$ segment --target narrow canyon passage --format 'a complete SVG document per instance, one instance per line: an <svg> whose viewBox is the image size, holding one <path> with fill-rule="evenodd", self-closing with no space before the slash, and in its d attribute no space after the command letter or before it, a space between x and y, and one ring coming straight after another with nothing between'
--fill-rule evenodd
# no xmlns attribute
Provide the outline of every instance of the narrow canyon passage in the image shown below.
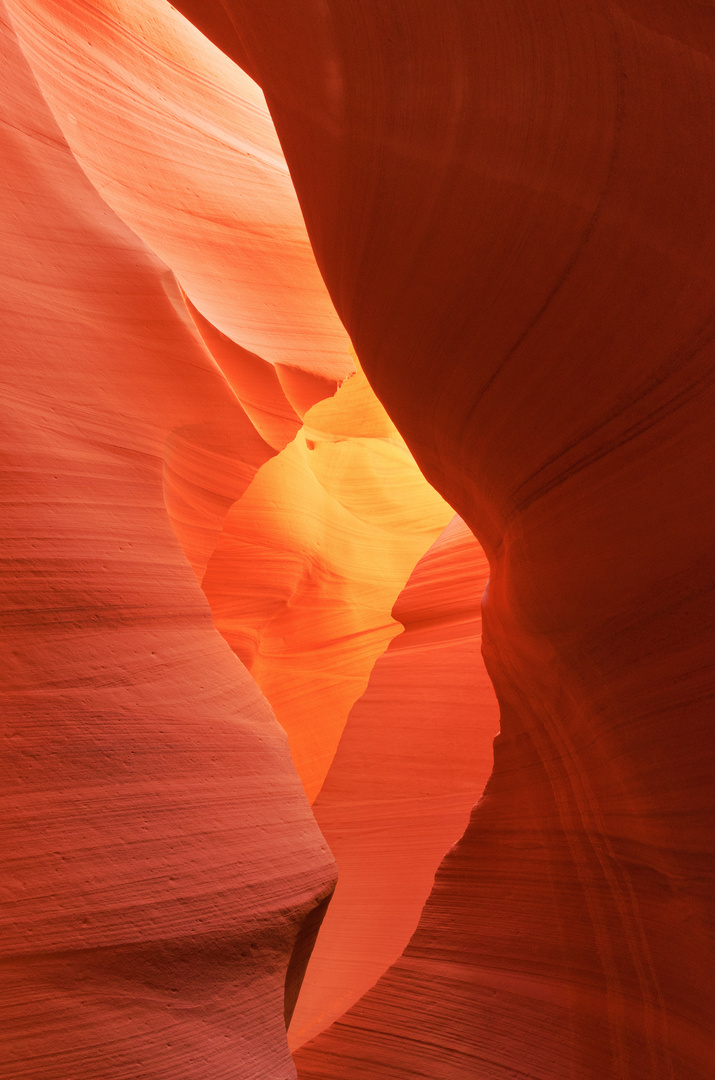
<svg viewBox="0 0 715 1080"><path fill-rule="evenodd" d="M11 1075L195 1075L206 1059L218 1074L277 1075L288 1066L282 1000L291 1011L335 871L327 849L301 803L296 778L259 687L278 714L306 792L315 799L328 772L337 789L361 778L347 748L331 770L342 728L392 637L408 633L395 655L403 681L422 683L399 734L388 702L368 710L358 753L392 730L392 755L376 745L383 773L371 775L374 809L354 818L347 848L342 893L306 983L294 1043L325 1028L390 966L414 930L438 862L459 833L488 773L498 714L479 655L478 606L487 571L481 549L422 474L364 377L316 274L310 319L290 329L284 305L276 316L291 360L316 355L300 369L277 358L273 325L262 329L270 361L230 337L197 309L223 302L227 245L249 236L229 289L253 335L291 257L297 278L313 257L259 90L164 4L148 27L128 5L119 19L58 5L18 5L6 27L6 55L21 93L9 102L6 248L18 282L3 321L16 364L5 368L6 401L13 404L12 442L19 465L4 477L16 517L5 625L14 632L12 681L4 686L9 736L6 851L16 885L9 901L4 969L9 981L6 1056ZM251 108L240 124L245 175L232 187L215 156L236 154L236 136L226 123L226 86ZM455 672L459 718L441 712L440 660L460 646L469 667ZM279 256L264 252L263 281L245 288L245 266L255 272L255 221L265 234L283 239ZM259 683L235 670L211 634L196 583L208 598L216 626ZM185 208L198 198L219 204L223 231ZM480 680L487 694L483 724L475 724L470 696ZM388 844L374 844L375 811L391 826ZM325 791L323 815L347 806L349 797ZM207 1021L221 1032L206 1058L200 1042ZM149 118L159 114L169 139L151 143ZM27 387L25 359L32 356L39 389ZM53 595L74 593L63 620ZM26 757L35 762L35 782L15 764ZM354 852L364 868L353 882L347 867ZM38 511L51 471L49 514ZM190 610L207 641L184 627ZM57 260L69 234L74 261ZM16 596L27 615L8 620ZM402 592L422 554L426 565ZM190 94L199 76L206 101ZM17 924L21 896L32 902ZM194 575L170 537L169 522ZM50 329L32 314L48 310ZM362 719L350 720L353 743Z"/></svg>
<svg viewBox="0 0 715 1080"><path fill-rule="evenodd" d="M708 1080L712 1076L715 906L713 688L715 217L711 190L715 28L710 8L693 0L540 0L523 4L359 0L3 0L3 363L3 707L2 1080L290 1080L537 1080Z"/></svg>

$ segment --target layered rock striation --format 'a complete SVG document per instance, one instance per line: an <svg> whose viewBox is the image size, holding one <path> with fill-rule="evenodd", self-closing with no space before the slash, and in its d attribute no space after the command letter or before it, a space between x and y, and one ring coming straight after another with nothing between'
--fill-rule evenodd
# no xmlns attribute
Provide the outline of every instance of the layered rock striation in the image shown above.
<svg viewBox="0 0 715 1080"><path fill-rule="evenodd" d="M214 628L207 603L172 528L164 504L165 465L192 482L204 527L214 529L268 452L198 336L169 271L113 213L86 179L48 109L2 10L2 261L7 277L2 293L3 507L3 617L0 952L3 991L0 1060L2 1080L135 1077L198 1080L206 1075L258 1078L292 1075L284 1024L284 999L293 1000L302 969L288 963L334 883L334 862L312 818L282 731L257 687Z"/></svg>
<svg viewBox="0 0 715 1080"><path fill-rule="evenodd" d="M488 563L480 546L460 518L455 517L418 563L393 609L393 616L404 628L374 665L366 691L353 707L331 766L313 808L319 826L339 864L339 880L309 964L289 1033L291 1046L301 1046L355 1003L400 955L416 927L442 857L463 832L473 805L480 795L492 768L492 743L499 726L498 706L481 655L481 596L488 578Z"/></svg>
<svg viewBox="0 0 715 1080"><path fill-rule="evenodd" d="M476 611L452 616L446 580L430 627L410 625L410 602L431 607L428 566L439 576L439 548L427 555L396 608L406 621L341 731L330 704L303 762L322 822L346 868L344 888L319 946L293 1032L300 1080L475 1080L704 1080L712 1071L715 893L712 702L715 287L711 267L715 215L711 194L715 28L706 5L645 0L370 4L269 0L181 0L178 6L226 53L224 57L165 5L9 0L2 26L5 62L3 242L11 270L5 305L7 447L7 776L6 1057L10 1079L94 1074L98 1079L292 1076L284 1029L333 880L333 865L289 760L287 742L256 685L217 634L196 578L223 597L235 592L228 545L244 545L261 507L278 506L262 556L276 550L290 501L255 496L282 461L301 458L296 503L307 520L324 495L302 496L319 439L307 430L353 367L342 319L368 379L422 471L478 538L490 562L481 647L501 710L492 774L479 799L494 716L486 697L470 719L464 697L487 692L452 668L457 648L474 655ZM259 609L277 579L282 618L307 656L337 647L310 596L299 619L287 575L266 575L254 587ZM234 648L270 655L277 702L292 674L286 633L265 634L242 616ZM358 472L334 468L335 431L327 424L320 487L360 500ZM357 554L331 537L329 557L313 578L340 589ZM381 602L380 626L416 561L445 522L433 521ZM260 91L228 58L259 82L276 126L327 293L315 265ZM473 793L476 803L463 836L447 853L406 948L441 849L455 839ZM450 815L425 801L428 757ZM394 854L419 843L424 818L425 843L407 868ZM437 708L450 727L453 750L437 734ZM383 812L392 830L368 847ZM485 742L471 743L469 724L478 718ZM383 907L379 918L366 916L367 895Z"/></svg>
<svg viewBox="0 0 715 1080"><path fill-rule="evenodd" d="M321 789L351 708L365 689L374 663L401 627L390 611L416 562L452 516L452 510L426 482L360 370L331 398L314 405L305 415L303 427L290 444L257 472L251 486L228 512L202 581L217 627L264 691L289 737L293 760L311 802Z"/></svg>
<svg viewBox="0 0 715 1080"><path fill-rule="evenodd" d="M713 875L712 599L713 585L713 344L715 297L710 266L715 219L710 191L714 30L709 10L688 1L674 6L639 0L504 5L404 2L388 6L232 1L224 7L241 39L234 58L247 61L264 90L297 188L319 264L366 372L426 474L482 540L492 566L484 608L484 653L502 708L494 774L463 839L442 866L416 936L401 961L351 1013L298 1055L302 1076L549 1077L699 1080L711 1070ZM234 51L224 22L222 46Z"/></svg>

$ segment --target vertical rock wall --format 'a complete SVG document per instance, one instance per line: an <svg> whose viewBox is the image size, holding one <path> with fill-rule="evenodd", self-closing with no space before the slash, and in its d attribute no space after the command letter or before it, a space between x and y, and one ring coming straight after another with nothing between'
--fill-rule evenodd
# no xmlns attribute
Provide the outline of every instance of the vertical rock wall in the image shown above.
<svg viewBox="0 0 715 1080"><path fill-rule="evenodd" d="M83 175L43 100L2 10L1 243L5 279L2 291L2 686L0 964L2 983L0 1074L4 1080L130 1080L204 1080L206 1075L261 1080L293 1076L283 1019L286 974L297 933L334 885L334 867L292 766L285 737L258 689L213 627L210 611L165 513L163 482L165 448L191 447L204 524L215 529L261 455L261 443L194 329L169 271L112 213Z"/></svg>
<svg viewBox="0 0 715 1080"><path fill-rule="evenodd" d="M200 26L262 85L285 152L320 269L370 380L426 475L481 539L492 567L483 605L483 652L501 707L494 771L462 839L443 860L414 937L390 970L340 1019L296 1054L302 1080L532 1078L551 1080L703 1080L712 1072L715 768L712 710L715 283L712 276L715 31L710 8L693 0L535 0L501 3L412 0L206 0ZM7 456L6 558L5 809L5 1067L11 1080L93 1075L97 1080L292 1076L283 1026L334 871L290 764L285 740L260 694L217 635L197 585L229 508L311 405L351 369L344 338L310 262L283 167L254 89L215 86L203 46L176 22L171 45L151 12L122 5L12 0L2 23L7 92L3 101L4 391ZM192 323L174 278L96 195L104 187L109 202L175 268L197 316ZM175 123L182 94L213 101L213 123ZM238 152L251 198L243 208L222 173ZM209 159L201 216L186 177ZM253 120L246 146L231 144L231 110ZM229 217L256 258L234 263ZM165 511L164 494L194 570L182 554ZM223 378L196 330L233 373ZM252 242L265 229L271 255Z"/></svg>
<svg viewBox="0 0 715 1080"><path fill-rule="evenodd" d="M403 628L374 666L366 692L353 706L331 767L312 809L338 864L340 877L312 955L289 1034L290 1045L298 1047L338 1018L368 990L403 951L417 925L442 857L464 832L472 806L481 794L493 766L492 744L499 727L498 705L481 656L481 597L488 578L488 564L480 545L456 515L417 565L392 611Z"/></svg>
<svg viewBox="0 0 715 1080"><path fill-rule="evenodd" d="M712 1071L714 830L712 696L714 282L713 125L715 28L710 9L689 0L665 6L653 0L523 3L328 3L233 0L225 6L245 56L267 95L325 280L371 381L427 474L483 541L493 568L484 607L484 650L503 713L494 776L462 842L443 864L417 936L393 971L341 1023L298 1054L302 1076L543 1077L700 1080Z"/></svg>

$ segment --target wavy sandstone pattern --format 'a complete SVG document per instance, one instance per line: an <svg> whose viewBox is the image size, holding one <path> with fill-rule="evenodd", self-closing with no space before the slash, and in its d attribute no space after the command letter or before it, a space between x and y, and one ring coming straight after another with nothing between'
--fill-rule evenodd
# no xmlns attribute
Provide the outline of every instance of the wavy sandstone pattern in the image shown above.
<svg viewBox="0 0 715 1080"><path fill-rule="evenodd" d="M293 456L318 491L301 503L296 485L283 493L283 531L305 510L315 519L317 545L308 546L310 593L281 629L289 642L311 655L310 627L344 657L327 679L340 686L341 709L322 708L334 734L318 733L326 769L346 711L366 681L371 664L397 628L388 611L415 561L452 512L422 479L409 453L360 374L321 407L353 361L338 367L323 351L313 312L307 341L291 330L312 368L269 363L210 324L166 270L95 196L52 121L8 29L7 48L27 99L13 100L10 124L24 134L16 159L9 155L8 221L19 196L33 196L9 241L17 249L21 307L7 318L8 342L17 347L20 367L8 369L9 397L20 393L28 353L42 388L34 421L47 428L46 410L81 427L70 454L57 434L43 460L32 423L19 445L24 458L53 471L62 509L31 544L30 582L42 575L58 529L80 537L52 574L79 594L59 642L63 694L54 689L52 650L29 624L23 636L35 646L48 692L22 647L15 649L23 694L10 682L10 736L36 764L42 798L20 769L4 849L16 884L10 891L4 968L9 989L3 1053L13 1076L64 1076L90 1068L100 1076L193 1076L208 1063L217 1076L238 1067L245 1078L288 1070L283 1013L289 1018L332 883L332 863L297 794L282 740L254 684L219 649L224 689L217 685L214 636L163 514L164 509L200 582L247 491L259 476L267 500L281 497L263 466L300 431ZM185 101L165 70L178 49L171 21L151 27L166 47L145 68L131 9L87 9L94 18L78 29L79 7L17 4L13 11L28 56L85 169L128 221L168 257L179 274L193 245L205 259L212 237L165 201L171 183L205 202L205 102L184 116ZM250 213L260 212L286 267L299 276L296 247L311 257L304 233L292 238L280 224L296 207L257 203L255 178ZM148 140L158 95L147 72L163 71L161 113L173 134L164 176ZM51 349L52 335L28 332L26 314L47 307L56 274L68 297L55 315L61 348ZM104 549L98 615L93 615L91 553L113 544L112 521L120 507L121 561L115 566ZM42 693L59 732L56 738L41 725L28 749L29 695ZM333 578L322 612L313 567L323 546ZM31 220L50 272L38 284L28 270L35 258ZM9 496L32 517L32 486L15 484ZM127 152L122 157L107 121L107 102L113 103ZM81 631L86 619L129 626L123 634ZM10 593L33 609L33 587L19 574ZM60 151L61 169L35 146L42 131ZM70 237L71 261L56 264L57 236ZM254 539L265 540L248 495L248 519ZM83 508L68 459L81 462ZM239 248L248 228L241 218L229 223ZM252 256L246 244L231 269L242 272ZM259 288L277 287L267 260ZM168 569L150 589L154 558ZM18 890L32 898L18 922ZM328 609L337 583L338 625ZM127 477L121 459L139 456ZM202 1047L206 1023L217 1034ZM88 362L101 355L101 376ZM10 560L22 559L22 537ZM105 454L120 459L107 471ZM343 528L329 530L337 512ZM290 325L291 306L279 316Z"/></svg>
<svg viewBox="0 0 715 1080"><path fill-rule="evenodd" d="M349 581L358 543L337 543L318 561L319 603L290 610L303 555L278 538L296 505L307 521L339 514L327 498L360 499L365 474L331 459L349 449L311 415L332 414L336 400L323 401L353 370L344 323L370 382L425 475L482 542L490 562L482 651L500 703L494 770L461 838L439 869L410 943L370 989L355 1000L401 949L442 846L465 812L469 777L485 770L482 744L470 747L450 823L424 810L428 841L405 873L393 852L414 842L420 821L391 806L393 834L365 846L383 790L419 790L406 752L391 763L389 748L410 743L411 720L446 790L453 780L447 747L436 745L429 664L420 664L420 634L435 648L451 646L454 624L405 631L379 663L332 756L349 703L340 718L329 708L296 756L347 871L292 1033L297 1044L335 1019L294 1054L301 1080L705 1080L713 1070L715 741L712 736L715 212L708 179L712 176L715 22L699 0L179 0L226 56L159 0L2 0L7 506L2 530L9 574L2 580L9 647L4 693L3 1034L8 1080L280 1080L293 1074L284 1029L333 882L333 864L300 789L286 741L255 683L212 627L196 578L260 618L236 620L236 651L272 664L279 709L293 677L285 634L264 635L268 607L288 618L303 672L316 643L325 648L308 683L356 654L339 642L331 591ZM238 589L229 548L255 534L278 568ZM383 697L425 667L424 711L395 709L394 741L386 738ZM394 611L429 608L429 555ZM267 513L286 461L296 468L273 518ZM391 893L380 920L364 916L362 897ZM394 574L394 595L431 538ZM326 471L306 464L325 434ZM279 147L260 90L228 58L260 82L280 139ZM392 600L376 605L372 627L385 622ZM453 718L465 737L462 691ZM476 619L462 644L469 655L476 640ZM359 933L374 935L356 960Z"/></svg>
<svg viewBox="0 0 715 1080"><path fill-rule="evenodd" d="M390 612L415 563L453 515L452 510L425 481L399 435L359 370L330 399L319 402L305 414L304 426L291 444L260 469L247 492L229 510L202 583L212 608L214 622L264 692L289 737L293 759L311 802L318 795L351 707L364 690L373 665L400 627Z"/></svg>
<svg viewBox="0 0 715 1080"><path fill-rule="evenodd" d="M544 1077L700 1080L712 1070L714 823L712 711L713 551L713 349L715 293L711 269L715 216L711 194L715 30L710 9L688 0L666 6L654 0L491 5L405 0L387 5L231 0L224 6L240 33L239 64L246 55L271 108L323 274L367 374L428 477L482 539L493 569L484 611L484 650L503 713L493 778L462 842L443 864L419 929L403 959L345 1019L298 1054L302 1077ZM222 46L232 51L224 19Z"/></svg>
<svg viewBox="0 0 715 1080"><path fill-rule="evenodd" d="M259 87L164 1L149 0L10 0L9 10L42 91L81 166L109 206L170 266L192 303L219 331L262 359L342 381L353 370L348 341L317 270L286 164Z"/></svg>
<svg viewBox="0 0 715 1080"><path fill-rule="evenodd" d="M6 664L3 676L2 834L3 882L1 917L3 999L2 1078L191 1078L237 1075L258 1079L292 1072L282 1020L286 969L301 925L332 887L333 865L291 765L285 738L256 686L212 627L210 612L164 512L162 454L167 441L188 430L202 452L241 456L242 411L192 328L165 290L166 269L103 203L82 173L42 99L3 12L1 47L7 92L2 103L1 249L11 275L2 294L4 358L2 376L5 441L3 540L3 626ZM216 501L226 493L216 469Z"/></svg>
<svg viewBox="0 0 715 1080"><path fill-rule="evenodd" d="M492 768L492 743L499 726L497 702L480 654L481 630L480 599L488 578L488 565L482 549L462 521L456 516L419 562L393 609L393 617L405 627L375 664L366 692L352 708L333 762L312 810L339 865L339 880L309 964L289 1034L291 1046L300 1046L347 1010L400 955L415 928L443 854L461 835Z"/></svg>

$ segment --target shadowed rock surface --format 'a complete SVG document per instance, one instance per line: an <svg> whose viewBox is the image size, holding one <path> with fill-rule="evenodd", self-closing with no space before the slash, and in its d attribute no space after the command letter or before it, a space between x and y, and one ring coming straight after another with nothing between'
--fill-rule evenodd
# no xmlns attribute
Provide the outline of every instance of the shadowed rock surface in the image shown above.
<svg viewBox="0 0 715 1080"><path fill-rule="evenodd" d="M715 24L709 7L688 1L667 6L653 0L491 5L479 2L359 4L232 0L225 5L256 77L264 90L289 164L319 264L366 373L428 477L473 529L490 557L492 578L484 604L484 653L502 708L494 775L462 841L440 869L419 929L403 959L353 1011L297 1055L301 1077L548 1077L700 1080L712 1070L714 824L713 761L713 370L715 295L711 266L715 227L712 193Z"/></svg>
<svg viewBox="0 0 715 1080"><path fill-rule="evenodd" d="M214 530L263 455L262 444L190 322L168 270L108 208L80 170L40 94L2 11L1 246L7 279L1 295L3 356L2 685L0 967L3 985L0 1064L2 1080L120 1080L202 1080L206 1076L260 1079L293 1075L283 1020L285 982L296 934L334 885L334 866L291 763L286 738L257 687L215 630L205 598L172 529L164 504L164 456L199 463L202 521Z"/></svg>
<svg viewBox="0 0 715 1080"><path fill-rule="evenodd" d="M483 655L501 707L493 773L461 839L444 858L412 939L388 972L329 1028L295 1053L300 1080L704 1080L712 1074L715 904L713 695L715 207L712 197L715 27L710 6L691 0L544 0L493 5L482 0L208 0L177 5L260 83L277 129L320 271L369 381L428 479L475 533L491 563L483 607ZM302 414L353 370L346 342L315 268L259 91L163 5L7 0L23 53L7 33L3 242L8 250L5 391L9 454L8 717L10 901L6 1000L14 1018L10 1080L92 1073L99 1080L229 1077L281 1080L292 1075L281 1018L292 1006L308 941L333 873L266 701L217 636L195 580L257 469L271 469ZM191 322L173 277L97 196L97 191L173 270L200 316ZM170 513L194 571L179 548L164 507L162 473ZM245 155L231 141L240 129L251 146ZM212 121L195 123L205 96Z"/></svg>

